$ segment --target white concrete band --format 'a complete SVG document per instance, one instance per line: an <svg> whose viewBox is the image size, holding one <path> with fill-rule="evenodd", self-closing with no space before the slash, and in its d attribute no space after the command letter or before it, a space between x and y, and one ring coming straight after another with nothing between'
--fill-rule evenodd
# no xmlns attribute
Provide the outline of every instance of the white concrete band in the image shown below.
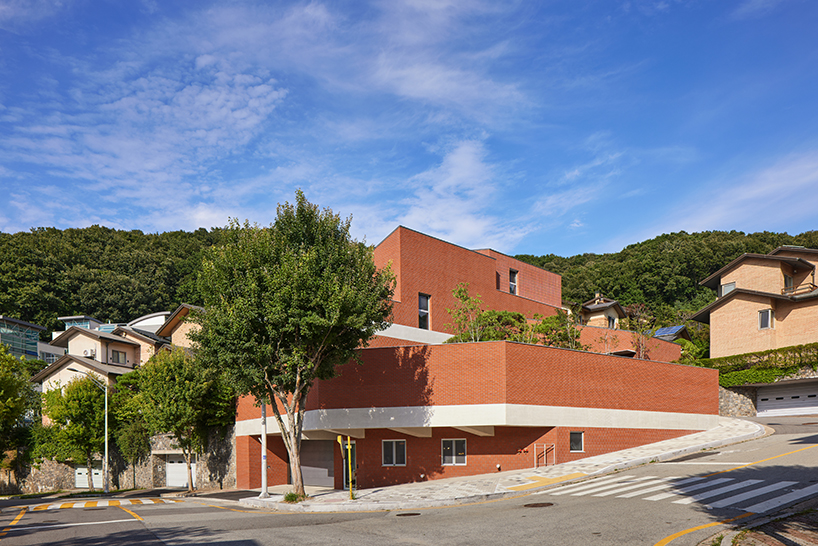
<svg viewBox="0 0 818 546"><path fill-rule="evenodd" d="M314 410L306 412L304 424L305 437L320 437L322 431L337 431L357 429L360 434L367 429L431 427L487 427L494 426L620 428L678 430L708 430L719 425L719 415L575 407L543 406L516 404L477 404L467 405L336 409L328 410ZM236 436L257 435L261 424L261 419L236 421ZM272 417L268 417L269 434L280 434L277 424Z"/></svg>

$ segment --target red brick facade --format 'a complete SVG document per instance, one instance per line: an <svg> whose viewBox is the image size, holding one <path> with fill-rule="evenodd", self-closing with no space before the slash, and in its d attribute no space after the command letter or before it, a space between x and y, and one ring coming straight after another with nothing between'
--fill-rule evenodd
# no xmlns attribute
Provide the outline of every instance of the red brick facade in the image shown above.
<svg viewBox="0 0 818 546"><path fill-rule="evenodd" d="M360 350L361 363L350 362L340 367L336 378L314 384L307 400L305 437L329 439L346 432L355 438L358 487L362 488L439 478L496 472L534 467L535 444L542 460L543 443L556 446L548 452L548 463L563 462L680 436L706 428L718 415L718 371L667 363L679 357L679 346L659 340L650 340L649 361L505 341L455 344L428 344L396 337L419 339L432 332L418 329L418 294L430 295L430 331L445 332L451 319L447 309L457 305L451 293L459 282L468 282L471 295L480 295L485 308L521 312L527 316L556 314L561 303L561 277L490 250L473 251L400 227L375 248L375 262L380 268L390 264L397 278L393 319L396 326ZM246 396L238 401L237 427L237 485L243 489L260 486L260 444L256 426L261 410ZM268 442L268 479L271 484L288 482L287 454L280 436L270 436ZM442 442L446 439L466 441L466 465L442 465ZM405 440L406 466L383 466L383 440ZM614 341L597 342L604 329L584 327L581 342L603 352ZM335 486L341 488L343 459L336 443L333 452ZM584 433L584 449L576 452L569 450L569 433ZM630 332L613 330L617 347L631 348ZM510 293L509 272L517 272L516 294Z"/></svg>

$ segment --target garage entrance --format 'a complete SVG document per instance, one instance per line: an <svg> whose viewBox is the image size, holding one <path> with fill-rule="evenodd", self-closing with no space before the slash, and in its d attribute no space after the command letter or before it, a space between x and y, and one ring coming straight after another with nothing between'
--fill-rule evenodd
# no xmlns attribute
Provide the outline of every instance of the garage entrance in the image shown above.
<svg viewBox="0 0 818 546"><path fill-rule="evenodd" d="M175 487L188 488L188 483L187 466L183 455L167 455L166 464L166 487ZM194 459L191 466L195 488L196 470L196 463Z"/></svg>
<svg viewBox="0 0 818 546"><path fill-rule="evenodd" d="M75 488L80 489L88 489L88 470L87 466L75 466ZM100 461L99 463L95 463L92 469L93 474L92 476L95 489L104 489L102 466Z"/></svg>
<svg viewBox="0 0 818 546"><path fill-rule="evenodd" d="M305 485L327 487L334 488L334 449L337 444L333 441L329 440L302 440L301 447L301 454L302 474Z"/></svg>
<svg viewBox="0 0 818 546"><path fill-rule="evenodd" d="M759 387L757 391L757 416L778 416L818 414L818 380L806 382L786 382L771 386Z"/></svg>

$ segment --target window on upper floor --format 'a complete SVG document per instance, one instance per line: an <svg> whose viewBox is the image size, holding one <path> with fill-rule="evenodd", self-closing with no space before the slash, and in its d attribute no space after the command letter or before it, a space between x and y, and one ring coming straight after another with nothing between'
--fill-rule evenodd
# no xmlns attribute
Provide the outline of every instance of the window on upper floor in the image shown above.
<svg viewBox="0 0 818 546"><path fill-rule="evenodd" d="M608 328L611 329L615 329L616 327L616 319L613 317L608 316L607 318Z"/></svg>
<svg viewBox="0 0 818 546"><path fill-rule="evenodd" d="M518 272L512 269L513 270L509 270L509 292L516 295L518 288Z"/></svg>
<svg viewBox="0 0 818 546"><path fill-rule="evenodd" d="M422 329L430 329L430 322L429 318L430 306L430 295L420 293L419 296L418 327Z"/></svg>
<svg viewBox="0 0 818 546"><path fill-rule="evenodd" d="M792 292L793 290L793 279L791 276L784 274L784 293Z"/></svg>
<svg viewBox="0 0 818 546"><path fill-rule="evenodd" d="M734 282L730 282L732 283L727 283L720 285L719 290L719 297L724 296L736 289L736 283Z"/></svg>
<svg viewBox="0 0 818 546"><path fill-rule="evenodd" d="M117 364L126 364L126 353L122 351L112 350L111 354L111 358L110 362Z"/></svg>
<svg viewBox="0 0 818 546"><path fill-rule="evenodd" d="M774 322L774 311L771 309L767 309L759 311L759 329L769 329L773 328Z"/></svg>

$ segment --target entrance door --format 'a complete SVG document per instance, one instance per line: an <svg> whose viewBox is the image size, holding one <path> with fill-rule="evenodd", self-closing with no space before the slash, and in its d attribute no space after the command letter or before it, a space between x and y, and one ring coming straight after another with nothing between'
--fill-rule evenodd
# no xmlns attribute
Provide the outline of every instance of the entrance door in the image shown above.
<svg viewBox="0 0 818 546"><path fill-rule="evenodd" d="M757 395L757 416L766 416L807 415L818 414L818 381L813 382L795 383L786 384L786 382L772 386L758 388Z"/></svg>
<svg viewBox="0 0 818 546"><path fill-rule="evenodd" d="M336 442L329 440L303 440L301 444L301 457L302 475L305 485L328 487L330 488L334 487L334 449L337 449Z"/></svg>
<svg viewBox="0 0 818 546"><path fill-rule="evenodd" d="M177 487L188 488L188 483L187 466L184 457L180 455L168 455L166 462L166 487ZM191 467L195 488L196 463L192 461Z"/></svg>
<svg viewBox="0 0 818 546"><path fill-rule="evenodd" d="M343 450L344 455L343 462L343 474L344 490L349 490L349 476L348 474L350 465L347 459L348 453L346 439L344 439ZM352 478L352 484L353 490L358 488L356 478L357 474L356 469L356 445L354 441L351 445L351 456Z"/></svg>

